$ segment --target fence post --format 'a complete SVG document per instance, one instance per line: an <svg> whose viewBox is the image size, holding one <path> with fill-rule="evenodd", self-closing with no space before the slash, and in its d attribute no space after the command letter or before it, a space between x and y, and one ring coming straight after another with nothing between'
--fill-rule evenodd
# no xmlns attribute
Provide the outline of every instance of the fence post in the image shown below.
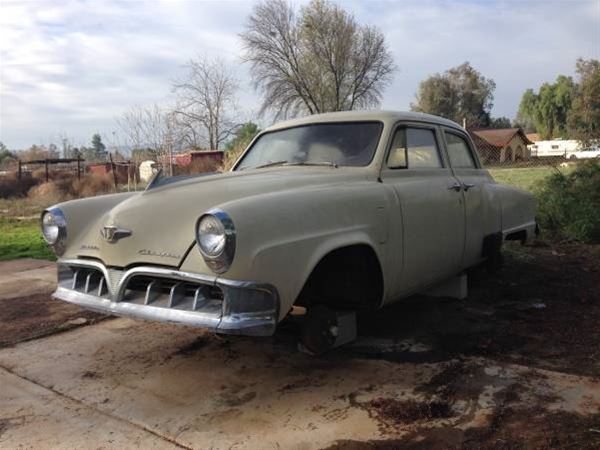
<svg viewBox="0 0 600 450"><path fill-rule="evenodd" d="M77 179L80 180L81 178L80 166L81 164L80 156L78 154L77 156Z"/></svg>
<svg viewBox="0 0 600 450"><path fill-rule="evenodd" d="M113 161L112 154L109 154L109 157L111 166L111 170L113 174L113 179L115 188L115 192L118 192L117 182L117 178L115 170L115 165Z"/></svg>
<svg viewBox="0 0 600 450"><path fill-rule="evenodd" d="M49 166L48 159L45 159L45 181L48 182L49 180Z"/></svg>
<svg viewBox="0 0 600 450"><path fill-rule="evenodd" d="M22 163L20 159L18 159L18 166L17 179L20 181L22 178Z"/></svg>

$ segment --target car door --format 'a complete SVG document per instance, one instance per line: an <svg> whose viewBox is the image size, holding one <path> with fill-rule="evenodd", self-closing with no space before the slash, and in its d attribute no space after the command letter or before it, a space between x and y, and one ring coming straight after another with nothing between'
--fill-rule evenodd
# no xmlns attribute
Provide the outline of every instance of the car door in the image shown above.
<svg viewBox="0 0 600 450"><path fill-rule="evenodd" d="M464 243L465 230L462 189L460 184L453 174L441 149L442 138L438 127L434 125L429 126L421 124L400 124L394 130L381 174L381 182L392 188L398 200L401 219L394 221L390 234L401 235L400 239L391 240L402 243L389 251L402 253L395 259L403 263L395 265L391 290L392 294L398 296L416 291L420 288L431 285L459 271Z"/></svg>
<svg viewBox="0 0 600 450"><path fill-rule="evenodd" d="M483 242L488 225L486 221L490 214L487 209L485 185L491 181L487 171L482 169L475 150L466 134L458 130L443 127L444 140L449 161L455 176L462 185L462 194L464 198L466 234L465 239L465 247L462 262L464 268L474 265L482 259Z"/></svg>

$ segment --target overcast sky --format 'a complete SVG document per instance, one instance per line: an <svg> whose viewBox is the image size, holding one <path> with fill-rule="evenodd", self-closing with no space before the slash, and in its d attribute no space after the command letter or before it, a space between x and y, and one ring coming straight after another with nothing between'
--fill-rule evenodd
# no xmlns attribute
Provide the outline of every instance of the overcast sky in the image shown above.
<svg viewBox="0 0 600 450"><path fill-rule="evenodd" d="M239 37L254 2L237 0L205 1L110 1L0 0L0 141L15 149L58 141L60 134L67 134L76 145L88 144L93 133L100 132L109 143L116 128L114 120L130 106L169 103L171 82L183 73L185 62L198 54L221 57L233 65L241 86L238 102L244 118L251 118L261 99L253 90L247 67L241 63L241 46ZM497 81L493 115L514 117L523 91L554 80L559 73L573 75L576 57L600 59L600 0L422 1L338 0L339 4L355 15L359 22L377 25L384 33L399 69L384 96L382 108L408 110L421 79L468 61L484 75ZM264 118L260 125L270 125Z"/></svg>

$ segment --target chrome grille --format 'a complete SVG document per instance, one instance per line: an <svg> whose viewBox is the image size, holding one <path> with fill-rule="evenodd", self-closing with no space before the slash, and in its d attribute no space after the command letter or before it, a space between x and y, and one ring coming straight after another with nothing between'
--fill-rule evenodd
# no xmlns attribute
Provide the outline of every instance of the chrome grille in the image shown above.
<svg viewBox="0 0 600 450"><path fill-rule="evenodd" d="M112 301L195 312L200 311L211 314L221 314L224 296L221 288L213 284L192 280L183 280L166 276L155 276L144 274L135 275L124 277L126 272L121 269L111 268L95 265L70 265L60 264L59 269L59 286L79 292L107 299Z"/></svg>
<svg viewBox="0 0 600 450"><path fill-rule="evenodd" d="M108 267L99 261L87 259L63 259L58 261L58 286L52 297L92 310L114 315L166 322L217 330L223 333L266 336L272 334L277 323L279 308L279 297L276 289L271 285L247 281L223 280L213 275L185 272L170 267L140 266L123 269Z"/></svg>
<svg viewBox="0 0 600 450"><path fill-rule="evenodd" d="M95 295L104 298L109 298L111 295L107 282L102 271L91 267L68 267L62 266L59 270L59 277L58 284L63 287L84 293Z"/></svg>
<svg viewBox="0 0 600 450"><path fill-rule="evenodd" d="M122 297L120 301L151 306L191 311L196 311L200 310L208 312L221 313L223 294L218 286L164 278L158 278L149 276L139 275L132 277L128 280Z"/></svg>

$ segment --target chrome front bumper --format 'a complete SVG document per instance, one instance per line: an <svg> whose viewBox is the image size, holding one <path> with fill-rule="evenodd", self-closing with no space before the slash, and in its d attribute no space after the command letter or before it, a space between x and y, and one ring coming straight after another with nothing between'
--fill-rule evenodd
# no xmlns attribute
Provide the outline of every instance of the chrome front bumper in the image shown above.
<svg viewBox="0 0 600 450"><path fill-rule="evenodd" d="M259 283L221 279L213 276L183 272L173 269L149 266L138 266L126 270L107 267L98 261L77 259L58 260L58 286L52 297L96 311L121 316L179 324L210 329L223 333L260 336L272 335L276 327L279 309L279 300L277 291L273 286Z"/></svg>

